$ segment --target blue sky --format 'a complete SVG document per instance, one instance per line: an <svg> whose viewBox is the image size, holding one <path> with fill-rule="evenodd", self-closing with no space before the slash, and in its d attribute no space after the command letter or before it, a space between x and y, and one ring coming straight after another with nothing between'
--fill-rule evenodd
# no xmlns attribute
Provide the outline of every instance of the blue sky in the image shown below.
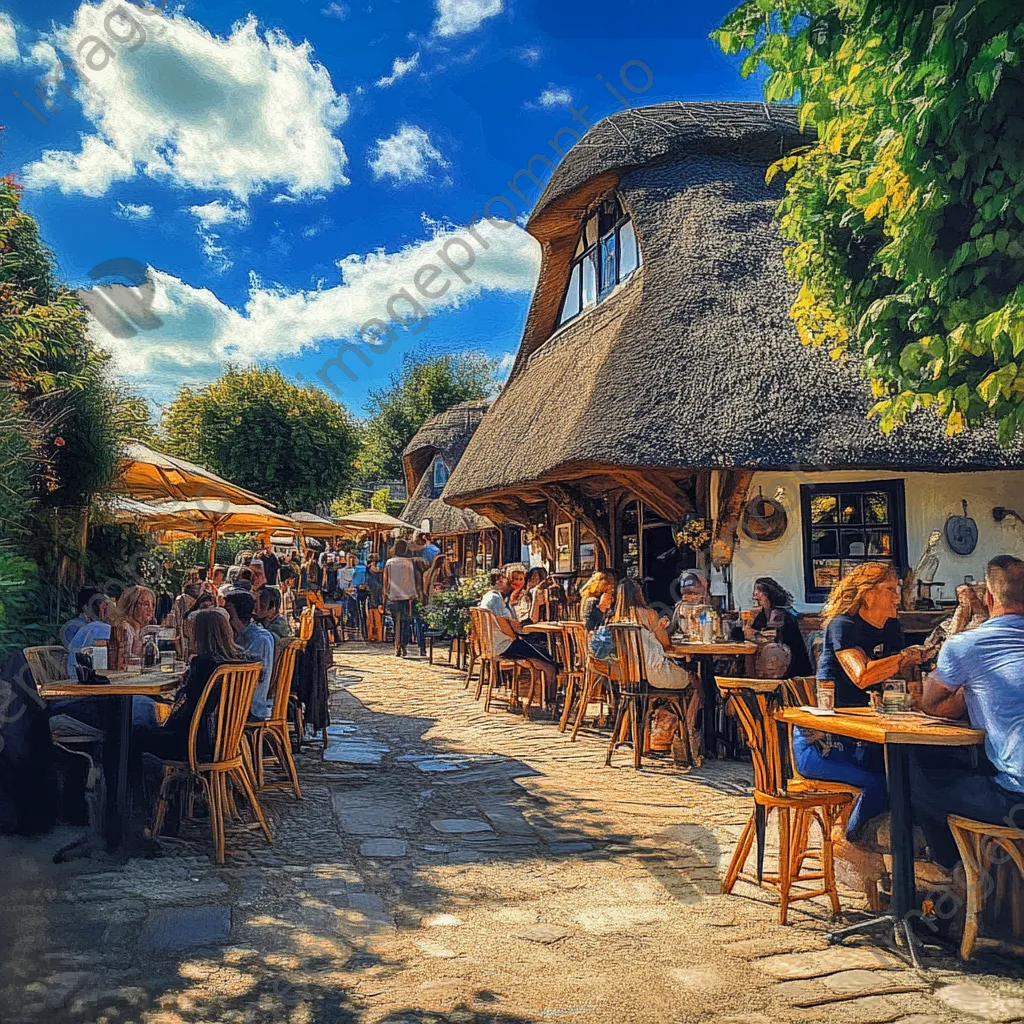
<svg viewBox="0 0 1024 1024"><path fill-rule="evenodd" d="M0 173L15 173L65 278L77 288L91 285L90 271L107 260L126 258L152 270L141 297L116 284L92 299L94 337L109 350L124 381L160 408L182 383L197 385L215 378L226 363L273 363L294 379L323 386L359 415L368 390L381 384L407 351L479 350L508 361L519 341L540 254L521 226L481 224L475 241L465 230L491 196L504 193L522 220L537 191L521 182L528 201L516 198L506 182L534 153L553 154L549 142L561 128L575 128L570 103L590 122L622 108L605 83L636 105L675 99L760 99L760 84L739 78L736 61L722 56L706 36L734 4L589 0L413 0L167 1L161 13L119 1L0 0ZM344 358L356 381L325 365L345 342L361 346L371 365L350 354ZM52 110L34 93L44 76L61 77L57 60L65 61L64 87L41 86ZM619 80L622 67L632 60L628 75L642 93L630 93ZM152 311L126 317L140 301Z"/></svg>

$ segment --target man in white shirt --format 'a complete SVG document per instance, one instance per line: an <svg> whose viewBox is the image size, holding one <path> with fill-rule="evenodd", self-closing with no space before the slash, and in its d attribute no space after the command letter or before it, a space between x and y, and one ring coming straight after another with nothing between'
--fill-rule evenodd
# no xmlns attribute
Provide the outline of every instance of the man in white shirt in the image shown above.
<svg viewBox="0 0 1024 1024"><path fill-rule="evenodd" d="M521 636L522 627L505 600L511 589L511 581L500 571L492 571L489 578L490 588L480 600L480 607L492 613L496 620L493 636L493 646L497 657L528 662L543 675L545 693L553 692L556 682L556 667L553 662Z"/></svg>

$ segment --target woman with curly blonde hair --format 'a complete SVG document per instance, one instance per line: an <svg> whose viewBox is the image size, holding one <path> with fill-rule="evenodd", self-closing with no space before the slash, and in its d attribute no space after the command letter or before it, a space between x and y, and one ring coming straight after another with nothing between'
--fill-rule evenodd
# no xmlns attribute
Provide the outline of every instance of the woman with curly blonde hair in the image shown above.
<svg viewBox="0 0 1024 1024"><path fill-rule="evenodd" d="M835 707L862 707L870 705L868 689L921 663L922 647L907 647L897 617L900 589L896 570L890 563L868 562L856 566L833 587L822 613L825 632L816 679L835 682ZM854 807L848 823L847 836L852 840L864 822L886 810L887 802L883 751L879 746L831 736L825 742L800 729L794 730L794 753L799 772L809 778L849 783L861 789L863 794Z"/></svg>
<svg viewBox="0 0 1024 1024"><path fill-rule="evenodd" d="M617 582L614 574L609 570L596 570L580 590L580 618L589 633L604 624L615 602Z"/></svg>

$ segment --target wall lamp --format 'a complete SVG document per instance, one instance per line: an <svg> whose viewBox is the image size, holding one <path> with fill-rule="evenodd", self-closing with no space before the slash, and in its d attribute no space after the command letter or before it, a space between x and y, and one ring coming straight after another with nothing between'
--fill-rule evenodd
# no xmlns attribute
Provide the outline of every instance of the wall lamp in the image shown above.
<svg viewBox="0 0 1024 1024"><path fill-rule="evenodd" d="M1001 506L997 506L992 509L993 519L997 522L1002 522L1008 518L1015 518L1024 525L1024 519L1018 511Z"/></svg>

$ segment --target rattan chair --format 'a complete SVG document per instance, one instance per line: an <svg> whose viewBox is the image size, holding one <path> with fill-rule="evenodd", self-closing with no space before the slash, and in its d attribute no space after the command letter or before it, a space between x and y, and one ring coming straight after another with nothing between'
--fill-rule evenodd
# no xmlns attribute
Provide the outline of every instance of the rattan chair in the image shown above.
<svg viewBox="0 0 1024 1024"><path fill-rule="evenodd" d="M257 786L260 791L272 789L291 788L298 800L303 798L292 754L288 719L289 701L297 656L305 647L306 642L295 638L288 638L280 641L277 647L272 678L268 696L272 701L272 710L269 718L262 721L247 721L245 728L246 738L250 741ZM268 743L271 748L271 753L276 757L281 768L288 774L290 780L266 784L264 765L265 747Z"/></svg>
<svg viewBox="0 0 1024 1024"><path fill-rule="evenodd" d="M479 672L480 652L480 645L474 620L471 613L468 635L466 639L466 662L465 689L469 688L475 672Z"/></svg>
<svg viewBox="0 0 1024 1024"><path fill-rule="evenodd" d="M155 807L151 836L157 838L162 828L171 787L198 781L206 794L216 863L223 864L225 859L225 818L233 808L233 800L228 787L230 783L238 787L247 799L268 843L272 843L272 837L250 778L248 760L243 743L243 734L253 695L263 666L259 663L221 665L210 677L193 714L188 739L188 761L162 761L163 775ZM216 700L213 752L210 761L200 761L196 749L198 735L207 707Z"/></svg>
<svg viewBox="0 0 1024 1024"><path fill-rule="evenodd" d="M1020 884L1024 879L1024 830L984 823L958 815L949 815L947 821L961 856L966 876L966 915L959 954L963 960L971 959L977 939L986 897L993 892L997 902L1005 902L1006 891L1008 887L1014 938L1019 938L1024 932L1024 904ZM1019 874L1017 878L1011 877L1012 868ZM992 882L994 873L997 878L994 886ZM998 858L992 855L999 850Z"/></svg>
<svg viewBox="0 0 1024 1024"><path fill-rule="evenodd" d="M563 707L559 722L559 731L564 733L575 701L582 700L584 693L587 668L588 642L586 628L582 623L574 621L563 622L562 638L565 686Z"/></svg>
<svg viewBox="0 0 1024 1024"><path fill-rule="evenodd" d="M64 647L59 645L27 647L23 649L23 654L32 674L33 680L37 688L45 684L65 680L67 675L68 650Z"/></svg>
<svg viewBox="0 0 1024 1024"><path fill-rule="evenodd" d="M489 610L479 607L473 607L469 609L479 647L480 673L475 698L479 699L486 681L485 712L489 710L495 687L505 681L508 685L507 705L511 708L519 699L518 682L523 672L528 675L530 687L524 709L524 717L528 717L531 704L538 687L537 672L529 661L520 659L508 659L497 655L494 645L494 631L498 628L497 619ZM510 674L509 680L504 680L504 673Z"/></svg>
<svg viewBox="0 0 1024 1024"><path fill-rule="evenodd" d="M751 754L755 778L754 807L738 842L722 884L722 894L730 894L741 873L756 838L758 845L758 868L755 884L767 883L777 888L780 896L780 924L788 924L788 906L795 901L828 895L834 916L839 914L840 907L834 874L832 830L852 801L849 793L816 791L789 792L785 784L778 722L773 715L781 706L782 680L759 680L716 677L718 689L726 700L727 710L735 716ZM773 812L777 815L779 843L777 874L769 875L763 872L764 837L768 820ZM808 859L806 846L809 822L817 824L821 833L820 871L802 872L803 862ZM820 880L820 889L792 891L793 883Z"/></svg>

